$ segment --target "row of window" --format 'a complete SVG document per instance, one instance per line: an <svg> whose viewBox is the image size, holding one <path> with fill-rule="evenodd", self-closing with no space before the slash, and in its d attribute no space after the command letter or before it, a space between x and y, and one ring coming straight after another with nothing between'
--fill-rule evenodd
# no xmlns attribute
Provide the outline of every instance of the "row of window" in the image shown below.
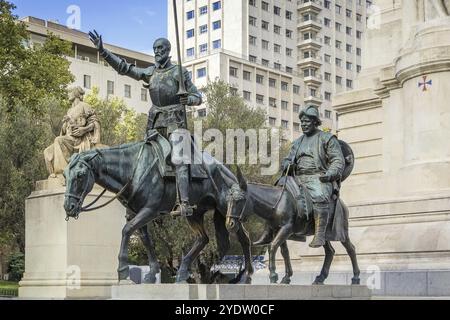
<svg viewBox="0 0 450 320"><path fill-rule="evenodd" d="M212 27L214 31L215 30L221 29L222 25L221 20L217 20L212 23ZM199 26L199 34L204 34L208 32L208 25L206 24ZM195 36L195 29L190 29L186 31L186 38L191 38Z"/></svg>
<svg viewBox="0 0 450 320"><path fill-rule="evenodd" d="M268 12L270 11L270 7L269 3L265 2L266 1L261 1L261 7L263 11L267 11ZM273 6L273 13L278 16L281 16L282 10L281 8L277 6ZM293 14L291 11L285 10L285 18L289 20L292 20ZM257 7L257 1L255 0L249 0L249 5L255 7Z"/></svg>
<svg viewBox="0 0 450 320"><path fill-rule="evenodd" d="M206 43L199 45L199 50L200 54L206 54L208 50L208 44ZM219 49L222 47L222 43L220 39L213 41L212 44L213 50L218 49ZM193 47L186 49L186 56L189 57L193 57L195 54L195 48Z"/></svg>
<svg viewBox="0 0 450 320"><path fill-rule="evenodd" d="M342 66L343 60L339 58L335 58L335 65L342 68ZM352 63L348 61L346 63L346 69L350 71L354 70L353 69L353 63ZM331 56L327 54L325 54L324 57L325 62L327 63L331 63ZM357 65L357 72L359 73L361 70L361 66L359 65Z"/></svg>
<svg viewBox="0 0 450 320"><path fill-rule="evenodd" d="M222 5L221 6L221 1L217 1L213 3L212 6L213 11L216 11L221 9ZM204 15L208 13L208 6L206 5L199 8L199 15ZM194 18L195 16L195 11L193 10L186 12L186 16L187 20L190 20ZM189 1L191 0L187 0Z"/></svg>
<svg viewBox="0 0 450 320"><path fill-rule="evenodd" d="M257 18L252 16L249 16L249 25L253 26L258 27L257 22ZM273 28L273 32L276 34L281 35L282 27L278 25L274 24ZM262 20L261 23L261 28L264 30L269 31L269 29L270 23L266 21ZM286 37L292 39L293 37L293 31L288 29L286 29L285 34Z"/></svg>
<svg viewBox="0 0 450 320"><path fill-rule="evenodd" d="M342 12L342 6L338 4L335 5L335 10L336 14L341 14ZM331 1L327 0L324 1L324 6L325 8L330 10L331 8ZM353 17L353 11L350 9L346 9L346 17L351 18ZM362 22L362 15L357 13L356 15L356 19L358 22ZM366 6L369 7L371 4L370 0L369 2L368 0ZM359 1L359 5L362 5L362 0L357 0Z"/></svg>
<svg viewBox="0 0 450 320"><path fill-rule="evenodd" d="M350 36L354 35L353 34L353 28L348 26L346 26L346 34ZM341 32L342 32L342 24L338 22L335 22L335 30ZM331 19L325 18L324 19L324 25L327 27L331 28ZM357 30L356 33L356 37L357 39L361 39L362 37L362 31Z"/></svg>
<svg viewBox="0 0 450 320"><path fill-rule="evenodd" d="M114 81L107 80L107 94L110 95L114 95L115 93L115 85ZM124 97L127 98L132 98L132 90L131 85L124 84ZM91 89L91 76L89 75L84 75L84 80L83 78L84 84L84 88L87 89ZM141 101L147 102L148 100L148 90L143 88L141 90Z"/></svg>
<svg viewBox="0 0 450 320"><path fill-rule="evenodd" d="M273 49L274 53L281 54L282 48L283 47L279 44L274 43L273 45ZM263 39L261 42L262 49L267 50L271 49L270 48L270 44L269 41ZM257 37L250 35L249 38L249 44L253 46L257 46ZM286 47L285 52L286 56L292 57L293 49L289 48Z"/></svg>
<svg viewBox="0 0 450 320"><path fill-rule="evenodd" d="M243 74L243 79L247 81L252 81L252 72L243 70L242 76ZM229 72L230 76L237 78L239 77L238 72L238 68L234 67L230 67ZM264 85L264 79L265 79L264 75L256 74L256 83L263 85ZM286 81L281 81L281 85L280 87L282 91L289 91L289 85ZM276 88L277 86L277 80L272 78L269 78L269 87ZM296 85L293 85L293 93L296 94L300 94L300 86Z"/></svg>
<svg viewBox="0 0 450 320"><path fill-rule="evenodd" d="M261 59L261 65L268 67L270 66L270 61L266 59ZM258 63L258 59L256 56L250 55L249 56L249 61L253 63ZM273 66L273 68L277 70L282 70L282 65L279 63L275 63L274 61ZM285 69L286 73L293 73L293 68L288 66L286 66Z"/></svg>

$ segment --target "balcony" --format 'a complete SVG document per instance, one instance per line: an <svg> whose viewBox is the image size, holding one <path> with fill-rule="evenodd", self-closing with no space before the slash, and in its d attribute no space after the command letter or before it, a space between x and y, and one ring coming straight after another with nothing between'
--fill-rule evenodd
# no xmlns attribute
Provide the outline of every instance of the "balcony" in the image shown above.
<svg viewBox="0 0 450 320"><path fill-rule="evenodd" d="M297 65L302 68L308 67L319 68L323 65L322 57L317 57L317 56L315 57L311 57L300 59L298 60Z"/></svg>
<svg viewBox="0 0 450 320"><path fill-rule="evenodd" d="M318 13L322 10L323 3L321 2L323 1L313 0L299 0L298 2L297 0L298 12L301 13L312 11Z"/></svg>
<svg viewBox="0 0 450 320"><path fill-rule="evenodd" d="M303 17L298 20L298 24L297 26L299 30L303 32L306 31L314 31L319 32L322 28L322 24L323 24L322 20L317 18L318 17L311 17L308 19L304 19Z"/></svg>
<svg viewBox="0 0 450 320"><path fill-rule="evenodd" d="M318 75L316 74L314 75L304 76L304 81L306 85L317 86L321 85L322 83L323 78L322 75Z"/></svg>
<svg viewBox="0 0 450 320"><path fill-rule="evenodd" d="M322 38L318 37L314 37L314 38L307 39L299 38L297 40L298 45L297 45L299 49L313 49L320 50L322 46L323 41Z"/></svg>
<svg viewBox="0 0 450 320"><path fill-rule="evenodd" d="M319 94L312 95L311 93L305 93L304 98L304 103L307 104L312 104L321 105L323 102L323 95Z"/></svg>

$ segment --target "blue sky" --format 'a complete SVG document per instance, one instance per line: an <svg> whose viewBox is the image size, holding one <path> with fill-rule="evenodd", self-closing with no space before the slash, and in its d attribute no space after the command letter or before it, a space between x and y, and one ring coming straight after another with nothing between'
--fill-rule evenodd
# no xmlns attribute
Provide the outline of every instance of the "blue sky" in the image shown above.
<svg viewBox="0 0 450 320"><path fill-rule="evenodd" d="M138 51L149 53L153 53L152 46L155 39L167 36L167 0L129 0L125 1L111 0L38 0L11 0L18 8L13 12L20 17L33 16L48 20L58 20L61 24L65 24L70 15L66 10L71 5L76 5L80 8L81 16L81 31L86 32L95 28L102 35L105 42Z"/></svg>

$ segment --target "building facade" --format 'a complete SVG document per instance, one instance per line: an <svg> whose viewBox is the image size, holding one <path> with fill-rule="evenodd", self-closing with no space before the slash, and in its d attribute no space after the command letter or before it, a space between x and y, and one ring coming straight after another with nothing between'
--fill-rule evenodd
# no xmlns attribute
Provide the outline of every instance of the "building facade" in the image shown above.
<svg viewBox="0 0 450 320"><path fill-rule="evenodd" d="M283 1L275 0L177 0L182 58L184 64L193 74L194 83L200 87L208 81L219 78L228 82L253 106L264 108L268 115L268 124L285 128L285 136L289 139L294 139L300 135L298 112L306 104L314 104L320 106L325 128L336 130L337 115L331 109L331 101L334 93L350 89L361 67L361 42L366 20L366 0L329 1L287 0ZM175 44L175 31L172 1L168 0L168 29L169 39ZM200 115L205 114L205 108L200 107Z"/></svg>
<svg viewBox="0 0 450 320"><path fill-rule="evenodd" d="M79 86L83 88L88 92L95 87L99 88L99 95L104 98L111 96L122 98L128 106L140 113L147 113L150 107L151 101L149 95L148 90L143 87L142 82L137 81L128 77L120 76L114 69L109 66L99 54L89 39L88 34L75 30L70 29L63 25L53 22L31 17L27 17L21 20L25 22L30 33L30 45L38 45L44 43L49 32L53 33L63 39L72 43L72 55L66 58L71 62L70 66L70 70L75 77L75 81L72 86ZM149 55L107 44L104 46L114 53L139 67L145 68L154 62L154 57Z"/></svg>

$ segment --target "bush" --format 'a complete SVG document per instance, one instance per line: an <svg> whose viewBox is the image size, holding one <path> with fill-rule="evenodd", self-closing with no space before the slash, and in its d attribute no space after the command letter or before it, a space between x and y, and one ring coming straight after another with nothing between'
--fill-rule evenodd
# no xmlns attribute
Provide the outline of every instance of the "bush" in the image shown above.
<svg viewBox="0 0 450 320"><path fill-rule="evenodd" d="M9 261L9 273L10 277L9 280L17 282L21 280L25 271L25 255L21 252L16 252L12 254L11 255Z"/></svg>

